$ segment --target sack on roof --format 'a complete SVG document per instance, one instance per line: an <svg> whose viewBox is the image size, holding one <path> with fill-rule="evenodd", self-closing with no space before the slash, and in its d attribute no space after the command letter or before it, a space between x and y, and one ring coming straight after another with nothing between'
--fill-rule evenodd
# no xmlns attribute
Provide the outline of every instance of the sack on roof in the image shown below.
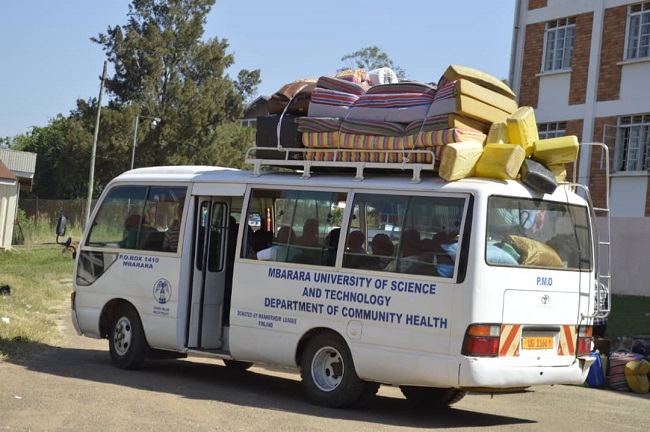
<svg viewBox="0 0 650 432"><path fill-rule="evenodd" d="M312 93L316 86L317 79L300 79L285 85L272 95L268 102L268 109L270 114L282 114L285 108L287 113L297 115L307 115Z"/></svg>

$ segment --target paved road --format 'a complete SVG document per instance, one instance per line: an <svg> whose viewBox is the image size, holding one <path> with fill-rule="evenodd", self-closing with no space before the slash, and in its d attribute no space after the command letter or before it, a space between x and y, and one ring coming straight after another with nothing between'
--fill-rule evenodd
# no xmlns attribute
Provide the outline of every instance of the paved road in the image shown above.
<svg viewBox="0 0 650 432"><path fill-rule="evenodd" d="M412 408L395 388L382 387L377 397L360 407L349 410L334 410L310 405L300 391L297 374L288 371L255 367L248 372L233 374L219 361L204 359L149 362L143 371L126 371L115 368L110 363L106 342L76 336L66 316L61 322L67 338L59 347L48 347L37 360L0 362L0 431L174 431L181 430L202 431L406 431L427 429L468 431L480 428L488 430L545 431L586 430L647 431L647 414L650 410L650 397L570 386L539 387L518 394L500 395L469 395L452 409L436 413Z"/></svg>

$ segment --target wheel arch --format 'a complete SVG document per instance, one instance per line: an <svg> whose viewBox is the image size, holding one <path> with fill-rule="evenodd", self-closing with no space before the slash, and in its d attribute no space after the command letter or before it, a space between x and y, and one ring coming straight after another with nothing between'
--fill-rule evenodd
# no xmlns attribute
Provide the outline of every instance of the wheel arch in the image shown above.
<svg viewBox="0 0 650 432"><path fill-rule="evenodd" d="M305 332L299 341L296 348L295 357L295 363L299 366L306 346L309 341L315 337L319 335L330 334L338 336L347 346L350 351L350 347L349 345L341 333L331 328L327 327L315 327Z"/></svg>
<svg viewBox="0 0 650 432"><path fill-rule="evenodd" d="M107 302L102 309L100 316L99 324L99 328L100 334L102 338L107 339L115 315L120 306L124 304L129 304L136 312L141 322L142 322L142 318L140 317L140 313L133 303L125 299L121 298L114 298Z"/></svg>

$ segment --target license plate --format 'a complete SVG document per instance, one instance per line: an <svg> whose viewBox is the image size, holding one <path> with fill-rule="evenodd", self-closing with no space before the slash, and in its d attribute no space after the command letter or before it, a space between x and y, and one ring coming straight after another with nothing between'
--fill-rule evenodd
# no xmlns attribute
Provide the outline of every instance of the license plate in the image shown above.
<svg viewBox="0 0 650 432"><path fill-rule="evenodd" d="M522 349L552 349L554 346L554 337L524 337L522 340Z"/></svg>

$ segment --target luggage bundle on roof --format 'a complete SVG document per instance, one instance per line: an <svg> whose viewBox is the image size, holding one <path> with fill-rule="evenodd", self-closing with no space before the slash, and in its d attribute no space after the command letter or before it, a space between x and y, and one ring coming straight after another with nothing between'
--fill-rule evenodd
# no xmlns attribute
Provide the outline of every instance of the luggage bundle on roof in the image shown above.
<svg viewBox="0 0 650 432"><path fill-rule="evenodd" d="M530 186L549 194L566 175L565 164L576 161L578 148L577 137L571 136L540 140L532 107L518 107L515 94L505 83L484 72L464 66L450 65L436 84L399 80L385 68L380 71L348 70L333 76L298 80L282 87L269 101L269 116L258 118L257 146L246 160L259 168L259 158L270 164L307 168L352 163L365 166L393 168L417 164L419 168L437 171L447 181L474 176L502 179L520 178Z"/></svg>

